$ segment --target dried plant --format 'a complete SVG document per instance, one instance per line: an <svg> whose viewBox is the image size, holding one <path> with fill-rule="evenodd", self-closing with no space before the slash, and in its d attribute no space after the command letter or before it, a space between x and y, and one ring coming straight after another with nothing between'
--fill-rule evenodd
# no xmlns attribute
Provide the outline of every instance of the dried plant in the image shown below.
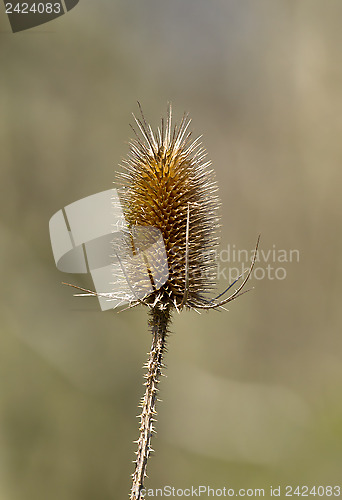
<svg viewBox="0 0 342 500"><path fill-rule="evenodd" d="M228 297L222 298L237 280L215 299L208 298L208 293L214 289L216 264L212 250L218 245L219 216L218 211L220 204L217 194L217 184L199 139L192 140L189 130L190 119L185 115L178 126L172 126L170 105L166 120L162 119L160 127L155 134L146 122L140 106L141 119L134 117L136 125L133 129L136 137L130 144L130 153L123 165L124 171L118 175L123 210L129 231L142 226L157 228L161 233L164 241L168 271L168 280L160 287L153 286L153 290L140 299L132 293L130 307L142 304L149 308L149 323L152 335L152 344L146 368L145 394L141 401L140 434L137 441L138 447L130 499L137 500L141 498L148 459L152 450L151 442L156 416L156 404L159 380L163 366L163 359L172 311L180 311L184 309L204 310L219 309L245 292L243 289L250 276L255 262L259 238L249 270L239 287ZM165 261L156 259L155 266L165 266Z"/></svg>
<svg viewBox="0 0 342 500"><path fill-rule="evenodd" d="M122 268L122 287L126 285L125 300L129 302L128 309L141 304L149 308L149 324L152 335L152 345L146 365L145 392L140 404L141 408L139 434L130 500L140 500L145 478L148 459L152 450L151 441L156 419L156 405L159 381L163 367L163 358L166 348L166 341L173 311L223 309L225 305L248 291L243 289L254 268L260 236L258 237L252 261L244 279L234 292L224 298L225 294L241 279L241 275L221 293L211 300L208 295L216 286L215 276L216 266L214 249L218 244L219 214L220 202L217 195L218 188L205 151L201 146L200 138L192 140L189 130L190 121L186 114L178 125L172 126L170 105L166 120L162 119L160 127L155 134L145 119L139 103L141 118L135 118L136 127L132 127L136 137L130 144L130 152L123 165L124 171L117 175L120 197L119 203L124 215L123 240L115 253ZM137 267L133 257L140 253L135 246L136 241L146 249L150 240L143 228L153 228L161 235L163 252L154 254L152 264L150 259L140 260L141 268ZM87 293L82 295L102 295L116 298L118 294L102 294L65 283ZM167 278L160 286L154 280L155 275L164 276L166 272ZM119 255L126 250L130 255L124 265ZM146 265L149 278L148 283L140 278ZM139 295L134 289L138 283ZM150 289L144 294L144 287Z"/></svg>

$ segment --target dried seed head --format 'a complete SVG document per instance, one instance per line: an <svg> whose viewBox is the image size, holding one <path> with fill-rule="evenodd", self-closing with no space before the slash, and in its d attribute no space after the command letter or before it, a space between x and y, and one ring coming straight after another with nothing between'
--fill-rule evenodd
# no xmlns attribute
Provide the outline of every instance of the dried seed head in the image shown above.
<svg viewBox="0 0 342 500"><path fill-rule="evenodd" d="M135 118L138 131L133 128L137 138L131 141L129 154L123 165L124 172L118 174L117 179L121 185L119 192L125 218L131 231L137 226L146 226L156 228L160 231L164 241L169 277L163 286L144 297L143 303L163 309L171 307L182 308L209 305L204 295L213 289L215 282L215 248L218 242L217 232L219 225L218 210L220 203L216 193L218 188L205 151L201 146L199 138L192 140L188 128L191 120L185 114L178 127L171 124L171 106L169 106L166 121L162 118L160 127L155 134L147 123L141 110L141 119ZM165 266L165 262L157 259L156 266Z"/></svg>

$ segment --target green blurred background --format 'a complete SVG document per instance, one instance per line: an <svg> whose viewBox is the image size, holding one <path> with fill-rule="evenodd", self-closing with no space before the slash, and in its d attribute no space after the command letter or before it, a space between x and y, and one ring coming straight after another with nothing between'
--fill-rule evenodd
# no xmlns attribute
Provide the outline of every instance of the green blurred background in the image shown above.
<svg viewBox="0 0 342 500"><path fill-rule="evenodd" d="M223 207L221 248L252 249L259 231L262 235L261 249L299 250L299 262L283 263L287 279L253 279L255 290L229 305L229 312L175 315L167 355L167 378L162 378L157 431L153 446L156 452L149 462L147 487L206 485L216 488L266 488L282 485L334 485L342 482L342 403L341 256L342 12L341 0L212 0L124 0L91 2L82 0L73 10L53 22L13 35L1 3L0 16L1 305L0 366L0 500L82 500L127 498L138 430L137 405L142 393L142 368L151 339L144 307L121 313L101 312L96 299L73 297L73 290L60 285L63 280L91 287L88 277L60 273L55 266L49 242L48 221L62 206L112 186L118 164L128 151L131 116L139 99L152 126L157 126L170 100L177 118L189 110L195 135L201 134L217 175Z"/></svg>

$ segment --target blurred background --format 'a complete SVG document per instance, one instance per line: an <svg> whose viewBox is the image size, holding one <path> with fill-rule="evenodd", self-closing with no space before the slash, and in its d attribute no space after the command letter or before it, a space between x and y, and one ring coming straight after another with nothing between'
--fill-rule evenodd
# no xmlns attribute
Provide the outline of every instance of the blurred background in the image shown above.
<svg viewBox="0 0 342 500"><path fill-rule="evenodd" d="M161 1L155 0L83 0L71 11L53 22L13 35L2 3L0 7L0 91L1 253L0 350L0 500L82 500L128 498L138 428L137 405L142 393L142 369L151 340L145 307L123 312L101 312L96 298L73 298L73 289L62 286L61 281L92 287L88 276L63 274L56 269L51 250L48 229L49 218L62 207L81 198L111 188L119 162L127 155L132 111L137 113L137 99L142 103L148 121L156 128L170 100L177 120L188 110L194 135L201 135L216 173L222 202L222 248L253 250L258 233L262 234L259 279L252 278L253 291L230 304L229 312L183 313L174 317L160 395L158 431L152 444L156 452L149 463L146 487L208 485L214 488L264 488L266 498L271 485L339 485L342 466L342 397L341 275L342 43L340 0L281 0L212 0ZM268 265L281 270L276 278L262 274ZM241 261L219 263L225 270L242 265ZM223 290L227 283L222 271L218 291ZM298 250L297 257L290 262L290 250Z"/></svg>

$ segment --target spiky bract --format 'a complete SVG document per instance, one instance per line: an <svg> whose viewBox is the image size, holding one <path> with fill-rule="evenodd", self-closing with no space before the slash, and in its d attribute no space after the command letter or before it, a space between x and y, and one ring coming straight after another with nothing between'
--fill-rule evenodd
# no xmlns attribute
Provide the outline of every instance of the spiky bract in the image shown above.
<svg viewBox="0 0 342 500"><path fill-rule="evenodd" d="M217 231L219 226L218 209L220 204L216 193L217 187L213 171L209 169L210 162L205 160L206 154L198 139L191 140L191 134L188 130L190 120L185 114L179 125L171 126L171 106L169 106L167 120L162 119L160 128L154 133L142 114L141 120L134 117L140 133L133 128L137 138L131 141L129 154L123 165L124 171L118 175L118 180L121 185L120 196L124 214L129 227L140 226L147 226L159 229L163 237L166 253L169 276L165 284L144 297L143 303L162 309L173 307L181 310L184 306L190 308L208 304L205 294L213 289L215 281L215 256L213 251L218 242Z"/></svg>

